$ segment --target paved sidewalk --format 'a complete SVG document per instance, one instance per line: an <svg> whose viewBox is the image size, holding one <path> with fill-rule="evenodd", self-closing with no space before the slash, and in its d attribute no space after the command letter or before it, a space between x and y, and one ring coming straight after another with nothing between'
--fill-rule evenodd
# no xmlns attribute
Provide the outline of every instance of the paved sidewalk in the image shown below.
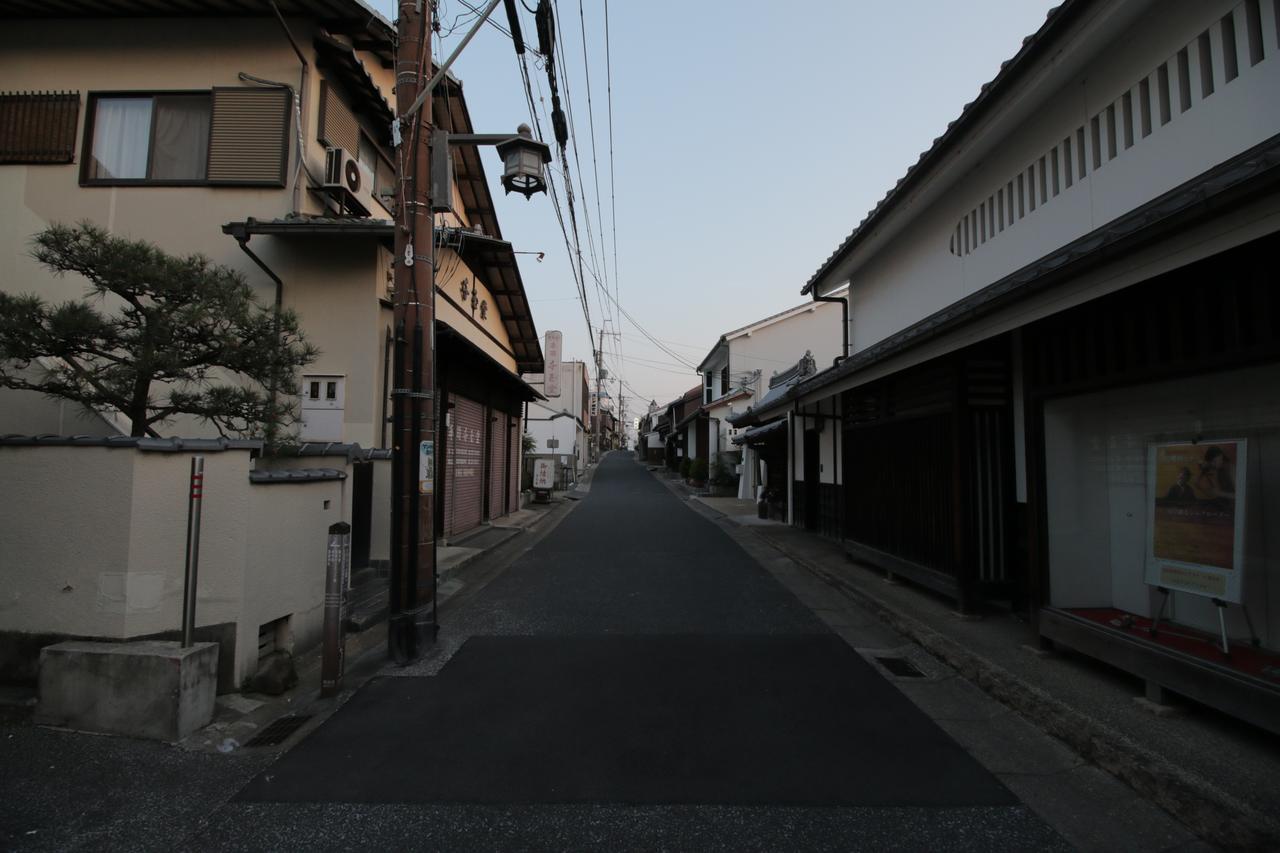
<svg viewBox="0 0 1280 853"><path fill-rule="evenodd" d="M748 550L804 568L804 599L822 613L845 614L850 605L860 614L871 614L873 624L857 621L856 631L888 631L931 653L930 659L958 677L948 687L910 684L903 688L923 705L950 714L960 694L980 697L991 718L1021 738L1030 728L1059 738L1075 763L1059 763L1049 777L1022 773L1013 765L1005 782L1066 836L1054 814L1086 835L1067 839L1085 848L1140 849L1121 843L1106 844L1093 834L1109 814L1124 822L1157 804L1204 840L1227 849L1280 849L1276 804L1280 802L1280 746L1275 739L1207 709L1187 708L1171 716L1157 717L1132 700L1143 693L1141 682L1068 651L1047 654L1037 649L1034 628L1012 613L989 613L979 620L957 619L951 602L912 585L887 582L883 573L852 560L838 543L787 525L744 525L711 499L687 495L692 508L718 518ZM970 735L981 751L983 719L938 719L963 744ZM682 483L667 483L674 491L689 493Z"/></svg>

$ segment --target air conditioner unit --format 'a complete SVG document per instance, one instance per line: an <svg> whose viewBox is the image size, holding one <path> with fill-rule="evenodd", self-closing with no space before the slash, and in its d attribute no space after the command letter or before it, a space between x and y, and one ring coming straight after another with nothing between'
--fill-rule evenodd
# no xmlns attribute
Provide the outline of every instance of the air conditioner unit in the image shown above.
<svg viewBox="0 0 1280 853"><path fill-rule="evenodd" d="M326 162L324 176L324 188L338 199L343 208L365 216L372 215L375 210L383 210L374 197L374 178L371 172L344 148L327 148L326 153Z"/></svg>

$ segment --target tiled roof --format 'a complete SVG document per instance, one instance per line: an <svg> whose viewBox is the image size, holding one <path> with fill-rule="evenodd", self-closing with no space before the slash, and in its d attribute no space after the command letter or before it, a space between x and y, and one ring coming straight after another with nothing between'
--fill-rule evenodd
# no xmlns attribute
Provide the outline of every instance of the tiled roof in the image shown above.
<svg viewBox="0 0 1280 853"><path fill-rule="evenodd" d="M250 472L249 476L250 482L262 484L295 483L300 482L344 480L348 477L343 471L331 468L306 468L304 469L285 469L255 470Z"/></svg>
<svg viewBox="0 0 1280 853"><path fill-rule="evenodd" d="M219 438L211 439L170 437L166 438L119 436L104 437L84 435L65 436L51 434L33 435L7 434L0 437L0 446L62 446L124 448L150 452L218 452L233 450L261 451L263 444L261 440Z"/></svg>

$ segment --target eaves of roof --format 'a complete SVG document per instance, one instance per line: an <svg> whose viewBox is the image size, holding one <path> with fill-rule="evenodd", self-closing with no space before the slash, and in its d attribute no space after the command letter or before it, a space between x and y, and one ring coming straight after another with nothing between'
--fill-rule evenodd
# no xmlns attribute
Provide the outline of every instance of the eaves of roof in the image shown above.
<svg viewBox="0 0 1280 853"><path fill-rule="evenodd" d="M1002 65L996 76L982 87L977 97L963 107L961 113L917 160L825 261L801 289L802 294L809 294L819 281L856 248L914 187L921 183L948 152L984 117L989 113L1035 62L1053 48L1055 41L1089 4L1092 0L1065 0L1049 11L1043 25L1033 34L1025 38L1019 51Z"/></svg>
<svg viewBox="0 0 1280 853"><path fill-rule="evenodd" d="M349 36L357 48L378 53L390 62L394 57L396 31L391 22L362 0L275 0L274 4L266 2L252 3L241 0L202 0L195 2L152 3L147 0L75 0L71 2L51 2L47 0L6 0L0 6L0 19L145 18L256 18L275 17L274 5L285 18L296 17L314 19L331 32Z"/></svg>
<svg viewBox="0 0 1280 853"><path fill-rule="evenodd" d="M355 96L352 103L354 109L367 115L374 127L382 129L384 137L381 141L385 144L390 142L390 128L395 116L391 106L352 46L327 34L316 34L314 45L316 49L318 67L335 75Z"/></svg>
<svg viewBox="0 0 1280 853"><path fill-rule="evenodd" d="M755 424L795 401L913 347L1079 275L1093 268L1208 218L1280 190L1280 133L1125 215L1061 247L971 295L790 388L786 394L765 406L754 407L732 422L737 426Z"/></svg>
<svg viewBox="0 0 1280 853"><path fill-rule="evenodd" d="M388 239L394 238L394 223L389 220L357 217L292 216L267 220L261 220L249 217L244 220L227 223L222 226L223 233L233 236L243 235L308 236L361 236Z"/></svg>

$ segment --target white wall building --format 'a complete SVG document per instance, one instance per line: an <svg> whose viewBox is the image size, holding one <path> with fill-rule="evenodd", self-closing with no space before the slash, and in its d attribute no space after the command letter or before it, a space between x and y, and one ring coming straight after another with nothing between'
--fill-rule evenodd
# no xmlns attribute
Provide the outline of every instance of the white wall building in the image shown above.
<svg viewBox="0 0 1280 853"><path fill-rule="evenodd" d="M731 440L740 432L727 419L744 412L763 398L769 390L769 378L793 366L803 357L810 355L820 367L829 366L842 352L842 309L837 303L809 302L770 316L722 335L697 368L703 379L703 408L696 416L691 414L687 428L692 430L696 424L706 431L703 437L690 432L690 444L694 459L704 455L712 462L722 453L733 453L736 449ZM747 500L756 498L757 474L753 448L742 450L739 496Z"/></svg>
<svg viewBox="0 0 1280 853"><path fill-rule="evenodd" d="M561 362L560 395L546 395L544 374L526 374L523 378L534 388L545 395L548 399L529 403L526 430L536 443L528 457L556 457L558 482L563 485L575 481L585 470L588 460L590 423L588 419L589 403L586 366L582 361Z"/></svg>

